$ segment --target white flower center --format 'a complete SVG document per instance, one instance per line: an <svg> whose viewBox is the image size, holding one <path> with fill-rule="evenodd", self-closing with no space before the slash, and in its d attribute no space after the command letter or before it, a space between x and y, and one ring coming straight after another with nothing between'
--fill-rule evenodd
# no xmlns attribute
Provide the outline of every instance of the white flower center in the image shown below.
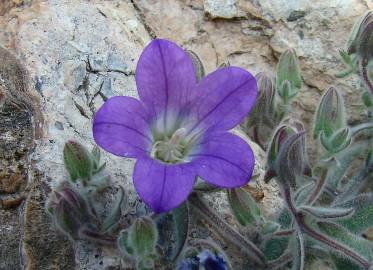
<svg viewBox="0 0 373 270"><path fill-rule="evenodd" d="M179 163L187 162L187 154L189 151L191 146L195 140L193 138L189 139L186 138L187 130L184 128L179 128L173 133L171 137L165 136L162 138L157 140L153 145L151 153L152 158L157 159L163 162L172 164Z"/></svg>

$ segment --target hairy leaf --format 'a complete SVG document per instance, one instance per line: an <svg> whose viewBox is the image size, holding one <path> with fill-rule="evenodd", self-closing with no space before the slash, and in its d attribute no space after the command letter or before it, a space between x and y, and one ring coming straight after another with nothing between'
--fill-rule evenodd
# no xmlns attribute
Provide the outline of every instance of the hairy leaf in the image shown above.
<svg viewBox="0 0 373 270"><path fill-rule="evenodd" d="M267 260L274 260L280 257L287 249L289 241L289 237L275 237L277 238L272 238L265 242L263 247L262 250Z"/></svg>
<svg viewBox="0 0 373 270"><path fill-rule="evenodd" d="M368 146L367 141L362 143L356 143L352 145L346 149L342 151L335 156L335 160L329 167L328 172L326 177L326 181L328 185L332 190L336 191L338 185L347 171L350 167L353 161L361 155L365 153Z"/></svg>
<svg viewBox="0 0 373 270"><path fill-rule="evenodd" d="M189 211L187 203L184 203L177 208L172 210L171 215L172 213L172 221L173 219L172 226L173 230L172 231L175 237L175 245L173 248L172 256L172 260L176 260L183 248L187 239L189 227Z"/></svg>
<svg viewBox="0 0 373 270"><path fill-rule="evenodd" d="M233 213L237 220L242 226L246 226L250 224L254 225L259 220L260 216L260 210L255 201L248 192L240 188L235 189L229 189L227 192L228 196L228 200Z"/></svg>
<svg viewBox="0 0 373 270"><path fill-rule="evenodd" d="M102 228L103 232L105 232L111 229L117 225L121 217L121 211L123 203L125 196L124 197L125 193L124 190L121 186L119 189L115 203L112 208L112 210L108 216L107 216L103 222Z"/></svg>
<svg viewBox="0 0 373 270"><path fill-rule="evenodd" d="M337 241L347 248L358 254L363 257L368 261L373 259L373 244L369 241L352 233L348 230L342 226L334 223L328 222L323 222L321 221L317 223L321 231L336 241ZM335 249L331 249L331 252L339 254L343 253L337 248L333 248Z"/></svg>
<svg viewBox="0 0 373 270"><path fill-rule="evenodd" d="M341 219L349 217L354 213L354 209L352 208L332 208L318 207L314 207L305 205L300 207L301 212L309 214L318 219L324 220L327 219Z"/></svg>
<svg viewBox="0 0 373 270"><path fill-rule="evenodd" d="M351 231L359 234L371 227L373 227L373 193L364 193L366 194L361 194L355 198L335 206L340 207L353 207L355 210L354 214L349 218L338 222Z"/></svg>

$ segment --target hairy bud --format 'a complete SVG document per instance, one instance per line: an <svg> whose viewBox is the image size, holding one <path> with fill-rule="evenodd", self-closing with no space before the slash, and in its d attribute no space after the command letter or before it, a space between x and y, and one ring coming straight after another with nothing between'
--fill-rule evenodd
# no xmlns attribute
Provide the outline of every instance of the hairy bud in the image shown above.
<svg viewBox="0 0 373 270"><path fill-rule="evenodd" d="M200 80L205 76L205 69L203 64L201 60L198 55L194 52L190 50L187 50L187 52L192 61L193 65L195 69L197 79Z"/></svg>
<svg viewBox="0 0 373 270"><path fill-rule="evenodd" d="M289 49L281 54L277 68L276 88L280 97L286 102L295 96L301 87L302 86L302 82L300 70L297 55L293 49Z"/></svg>
<svg viewBox="0 0 373 270"><path fill-rule="evenodd" d="M371 49L373 45L373 11L369 10L356 22L352 30L349 38L347 44L347 52L350 54L355 53L359 55L362 59L367 59L373 56L373 50Z"/></svg>
<svg viewBox="0 0 373 270"><path fill-rule="evenodd" d="M86 202L82 196L77 192L70 187L64 187L59 191L54 191L49 201L47 206L48 210L51 214L56 225L59 230L66 234L73 239L78 239L80 229L86 224L90 222L91 218L89 209Z"/></svg>
<svg viewBox="0 0 373 270"><path fill-rule="evenodd" d="M329 137L336 131L346 126L347 124L346 120L346 116L343 98L339 91L334 87L330 87L323 95L317 108L315 121L314 122L314 138L318 138L322 130L324 132L324 136Z"/></svg>

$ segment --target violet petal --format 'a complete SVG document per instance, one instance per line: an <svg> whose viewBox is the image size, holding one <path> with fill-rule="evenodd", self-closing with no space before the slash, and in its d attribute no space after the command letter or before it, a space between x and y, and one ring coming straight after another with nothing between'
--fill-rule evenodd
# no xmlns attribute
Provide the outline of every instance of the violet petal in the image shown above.
<svg viewBox="0 0 373 270"><path fill-rule="evenodd" d="M197 173L201 178L211 184L221 187L232 188L244 185L250 180L254 167L255 161L253 153L249 145L244 140L237 136L226 132L214 132L207 135L202 142L198 145L199 151L191 156L193 159L192 163L193 163Z"/></svg>
<svg viewBox="0 0 373 270"><path fill-rule="evenodd" d="M159 39L155 39L145 48L139 59L136 70L136 82L138 91L140 98L148 108L152 111L155 116L166 114L164 117L168 118L167 113L169 112L177 114L182 108L194 98L196 92L195 88L197 81L192 61L185 51L180 47L171 41Z"/></svg>
<svg viewBox="0 0 373 270"><path fill-rule="evenodd" d="M228 130L239 124L250 111L255 103L257 92L257 87L255 78L248 72L242 68L234 67L227 67L225 68L221 68L203 78L197 86L197 91L201 93L199 97L196 99L191 111L195 112L198 122L195 127L203 125L204 128L215 127L221 130Z"/></svg>
<svg viewBox="0 0 373 270"><path fill-rule="evenodd" d="M158 213L162 212L166 212L176 207L184 201L185 201L192 190L196 177L195 173L193 172L191 164L169 165L161 163L155 160L148 158L150 159L142 159L138 160L135 166L133 177L135 187L137 192L147 205L153 209L153 211Z"/></svg>
<svg viewBox="0 0 373 270"><path fill-rule="evenodd" d="M105 102L103 106L96 112L93 123L93 135L95 140L98 145L107 151L115 155L126 157L136 158L148 156L151 146L152 140L151 142L150 132L146 110L139 100L129 97L116 96Z"/></svg>

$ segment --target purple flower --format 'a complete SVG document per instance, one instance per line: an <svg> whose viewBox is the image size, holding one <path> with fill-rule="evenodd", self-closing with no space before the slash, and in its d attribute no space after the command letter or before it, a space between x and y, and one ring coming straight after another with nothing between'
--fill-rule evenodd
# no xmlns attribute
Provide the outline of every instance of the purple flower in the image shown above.
<svg viewBox="0 0 373 270"><path fill-rule="evenodd" d="M187 199L198 176L209 183L221 187L231 188L241 186L247 183L251 177L254 165L254 158L251 148L240 138L228 132L234 127L248 114L255 102L257 91L255 78L248 72L238 67L228 67L219 69L203 78L198 83L192 61L184 50L172 42L156 38L145 48L138 62L136 73L136 82L140 99L121 96L110 98L96 113L93 125L93 133L96 143L107 151L119 156L137 159L133 175L133 179L136 190L145 203L156 212L165 212L176 207Z"/></svg>

